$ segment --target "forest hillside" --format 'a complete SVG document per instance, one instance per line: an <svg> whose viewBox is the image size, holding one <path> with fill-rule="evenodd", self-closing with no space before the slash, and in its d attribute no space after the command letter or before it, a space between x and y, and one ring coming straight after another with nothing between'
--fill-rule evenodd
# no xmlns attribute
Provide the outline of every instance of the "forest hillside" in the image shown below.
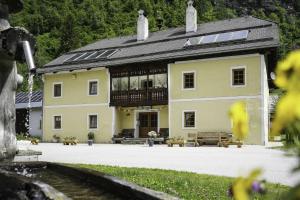
<svg viewBox="0 0 300 200"><path fill-rule="evenodd" d="M136 30L137 10L144 9L149 20L150 32L158 31L158 22L162 20L163 25L162 29L173 27L183 26L185 22L185 11L187 3L186 0L25 0L25 5L23 11L11 17L11 22L13 26L23 26L36 36L38 49L35 58L37 67L40 67L62 54L69 51L101 39L127 35L135 34ZM281 35L281 46L278 54L282 57L289 51L300 47L300 0L195 0L194 6L198 9L198 23L250 15L263 19L271 20L279 24ZM26 77L26 67L23 65L19 65L19 71ZM36 79L35 90L40 89L40 81ZM26 91L27 85L25 82L20 90Z"/></svg>

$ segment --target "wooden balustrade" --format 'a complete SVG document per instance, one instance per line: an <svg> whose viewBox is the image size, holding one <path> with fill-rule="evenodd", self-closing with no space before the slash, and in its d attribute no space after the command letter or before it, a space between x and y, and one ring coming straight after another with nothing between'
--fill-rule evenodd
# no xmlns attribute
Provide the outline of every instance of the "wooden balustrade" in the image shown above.
<svg viewBox="0 0 300 200"><path fill-rule="evenodd" d="M168 89L166 88L153 88L146 90L139 90L119 91L111 91L110 101L110 105L113 106L145 106L160 105L164 105L168 104Z"/></svg>

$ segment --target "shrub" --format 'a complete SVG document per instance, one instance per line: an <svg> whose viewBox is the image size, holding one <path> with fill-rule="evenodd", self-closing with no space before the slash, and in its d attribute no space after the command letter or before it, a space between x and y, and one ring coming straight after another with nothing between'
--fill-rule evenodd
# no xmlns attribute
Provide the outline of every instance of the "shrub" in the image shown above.
<svg viewBox="0 0 300 200"><path fill-rule="evenodd" d="M93 132L89 132L88 135L88 140L94 140L95 137Z"/></svg>
<svg viewBox="0 0 300 200"><path fill-rule="evenodd" d="M41 138L36 136L32 136L28 133L19 133L21 134L16 134L17 141L18 140L29 140L27 141L36 140L40 140Z"/></svg>

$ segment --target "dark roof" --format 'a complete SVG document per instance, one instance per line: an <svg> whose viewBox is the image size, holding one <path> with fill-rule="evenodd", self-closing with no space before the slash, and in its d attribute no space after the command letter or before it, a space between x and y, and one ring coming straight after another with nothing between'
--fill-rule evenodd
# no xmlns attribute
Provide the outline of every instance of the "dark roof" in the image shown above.
<svg viewBox="0 0 300 200"><path fill-rule="evenodd" d="M26 92L20 92L16 94L16 101L15 99L16 104L27 103L28 103L28 93ZM42 102L43 96L43 95L42 91L35 91L33 92L32 93L31 102Z"/></svg>
<svg viewBox="0 0 300 200"><path fill-rule="evenodd" d="M226 20L211 22L198 25L198 31L194 33L185 33L185 27L173 28L163 31L151 33L146 41L138 42L136 39L136 35L101 40L65 54L47 64L42 68L38 69L38 73L43 73L99 67L103 67L114 66L132 63L136 63L167 60L178 60L190 57L209 55L215 55L224 53L267 49L277 47L279 46L279 36L277 24L269 21L263 20L249 16L250 17L244 17ZM236 31L239 30L250 30L247 39L238 41L221 43L214 43L203 45L198 45L191 48L185 48L184 45L188 39L194 37L226 32ZM119 50L107 59L87 61L65 62L68 59L72 57L75 53L92 51L93 50L103 50L105 49L117 49Z"/></svg>

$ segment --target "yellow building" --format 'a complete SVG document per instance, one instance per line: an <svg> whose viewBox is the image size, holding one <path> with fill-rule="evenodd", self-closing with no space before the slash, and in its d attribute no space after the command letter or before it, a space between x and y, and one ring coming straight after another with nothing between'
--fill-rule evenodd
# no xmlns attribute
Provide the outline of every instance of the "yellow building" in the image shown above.
<svg viewBox="0 0 300 200"><path fill-rule="evenodd" d="M250 136L245 142L249 144L266 144L268 137L268 107L269 85L269 78L276 61L276 51L279 44L278 28L275 23L251 17L245 17L197 25L197 12L190 3L187 9L186 26L153 33L148 33L148 20L140 10L137 25L137 35L102 40L65 54L49 63L37 71L43 76L44 85L43 126L43 141L51 141L54 135L62 137L75 136L82 142L86 141L88 132L95 132L95 142L109 143L114 135L122 133L127 137L146 138L149 131L155 130L171 137L181 136L186 138L188 133L207 132L231 132L231 123L228 117L228 111L231 104L237 101L245 101L250 118Z"/></svg>

